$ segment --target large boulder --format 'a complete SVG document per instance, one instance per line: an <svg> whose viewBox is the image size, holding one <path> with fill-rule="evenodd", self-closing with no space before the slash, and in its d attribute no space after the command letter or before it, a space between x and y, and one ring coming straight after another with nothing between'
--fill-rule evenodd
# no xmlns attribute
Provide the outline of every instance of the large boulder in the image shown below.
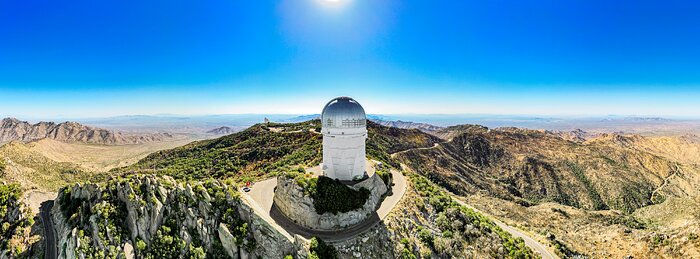
<svg viewBox="0 0 700 259"><path fill-rule="evenodd" d="M305 193L302 187L298 185L294 179L283 175L278 177L278 184L274 196L274 203L279 210L290 219L296 223L309 229L322 230L336 230L346 228L360 223L373 214L388 190L387 186L377 174L373 174L372 176L365 180L350 187L356 190L363 188L370 190L370 195L364 205L359 209L343 213L334 214L329 212L322 214L318 214L314 208L313 199Z"/></svg>

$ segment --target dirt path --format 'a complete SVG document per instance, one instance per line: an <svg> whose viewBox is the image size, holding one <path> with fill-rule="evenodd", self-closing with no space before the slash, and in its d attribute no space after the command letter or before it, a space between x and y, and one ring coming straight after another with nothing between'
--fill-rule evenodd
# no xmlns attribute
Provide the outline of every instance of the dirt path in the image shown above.
<svg viewBox="0 0 700 259"><path fill-rule="evenodd" d="M675 177L680 173L680 169L676 164L676 169L672 174L665 178L664 179L662 184L654 190L653 190L651 194L650 199L653 202L655 202L655 197L660 194L657 193L668 184L671 178Z"/></svg>
<svg viewBox="0 0 700 259"><path fill-rule="evenodd" d="M395 158L396 155L410 151L419 150L425 150L434 148L439 146L439 145L444 142L439 142L441 143L434 143L434 145L430 147L414 148L401 151L390 154L391 159L392 158Z"/></svg>

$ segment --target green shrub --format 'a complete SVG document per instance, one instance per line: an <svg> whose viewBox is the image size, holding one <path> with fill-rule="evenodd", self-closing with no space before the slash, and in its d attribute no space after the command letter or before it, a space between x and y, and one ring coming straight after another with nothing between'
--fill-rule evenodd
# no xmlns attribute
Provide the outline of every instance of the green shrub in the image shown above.
<svg viewBox="0 0 700 259"><path fill-rule="evenodd" d="M317 237L313 237L310 242L309 253L309 258L332 259L337 259L338 257L337 250L332 246L327 244L321 239Z"/></svg>
<svg viewBox="0 0 700 259"><path fill-rule="evenodd" d="M516 238L496 225L493 221L479 213L452 200L451 196L442 190L435 184L426 178L416 174L409 174L409 177L418 194L431 206L439 213L434 222L442 233L442 237L438 237L433 239L433 235L425 229L419 229L418 238L424 243L428 244L432 243L431 248L446 257L458 257L462 255L449 244L454 240L462 240L467 242L472 238L465 228L470 225L477 229L479 233L496 233L500 238L508 258L534 258L533 253L524 243L522 239ZM401 258L411 258L412 253L404 248Z"/></svg>
<svg viewBox="0 0 700 259"><path fill-rule="evenodd" d="M431 247L433 247L434 243L433 244L434 240L433 234L430 230L426 229L419 230L418 237L420 241Z"/></svg>
<svg viewBox="0 0 700 259"><path fill-rule="evenodd" d="M319 176L316 185L316 190L312 194L315 209L318 214L329 212L336 214L339 212L344 213L361 208L366 202L370 195L370 191L366 188L362 188L359 190L355 190L342 183L336 179L334 180L327 177Z"/></svg>
<svg viewBox="0 0 700 259"><path fill-rule="evenodd" d="M10 241L14 238L20 238L24 233L25 228L28 228L31 224L28 215L19 220L7 218L7 213L19 208L21 201L22 192L21 187L17 184L8 184L6 185L0 185L0 251L7 250L13 250L20 253L24 251L24 247L17 244L12 245Z"/></svg>
<svg viewBox="0 0 700 259"><path fill-rule="evenodd" d="M399 258L404 259L416 259L417 257L413 252L413 247L409 239L405 238L402 238L401 241L400 241L403 246L403 248Z"/></svg>
<svg viewBox="0 0 700 259"><path fill-rule="evenodd" d="M145 250L147 247L146 243L142 240L139 238L138 240L137 238L136 247L137 251L145 251Z"/></svg>
<svg viewBox="0 0 700 259"><path fill-rule="evenodd" d="M377 175L382 179L385 184L385 185L389 185L392 181L392 174L387 170L380 170L376 171Z"/></svg>

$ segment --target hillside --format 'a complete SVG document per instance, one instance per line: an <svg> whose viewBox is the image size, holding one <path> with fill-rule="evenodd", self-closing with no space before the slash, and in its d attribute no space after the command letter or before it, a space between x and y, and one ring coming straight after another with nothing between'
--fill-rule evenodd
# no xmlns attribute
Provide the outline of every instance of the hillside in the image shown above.
<svg viewBox="0 0 700 259"><path fill-rule="evenodd" d="M89 172L76 164L64 162L57 162L34 150L27 144L21 142L13 141L0 147L0 158L4 163L5 170L0 173L0 179L12 183L19 183L23 189L37 189L49 191L56 191L61 187L71 183L89 180L99 180L104 175Z"/></svg>
<svg viewBox="0 0 700 259"><path fill-rule="evenodd" d="M514 238L482 215L455 203L433 183L417 175L411 177L410 198L387 219L386 224L379 224L354 238L330 245L318 239L305 240L300 237L288 238L263 220L240 197L232 181L179 181L167 176L132 175L125 178L112 179L100 185L94 184L73 185L60 191L51 215L57 232L59 254L72 258L108 257L113 258L157 258L282 258L289 255L295 258L371 258L428 258L432 255L439 258L471 257L534 258L533 252L523 245L522 240Z"/></svg>
<svg viewBox="0 0 700 259"><path fill-rule="evenodd" d="M651 254L661 257L675 257L683 255L697 255L697 233L700 228L700 218L695 210L684 209L698 204L699 165L695 151L699 146L695 137L643 137L631 135L605 134L583 138L571 138L560 133L512 128L489 129L478 125L463 125L432 132L440 138L416 129L401 129L368 122L367 156L397 168L401 165L413 172L407 201L401 205L400 212L388 219L385 227L377 229L378 236L369 238L372 249L385 249L388 243L394 250L394 255L437 255L443 257L498 257L504 251L519 251L517 241L501 235L486 222L468 227L467 222L481 221L480 216L462 208L454 208L438 186L465 197L469 204L527 232L566 257L579 255L607 257L642 256ZM112 170L117 174L150 173L173 176L175 181L212 178L239 181L266 178L277 173L315 165L321 161L321 136L318 132L319 122L315 120L290 124L257 124L244 131L214 139L195 142L178 148L156 152L130 166ZM350 255L353 248L342 245L341 254ZM446 225L444 219L463 225Z"/></svg>
<svg viewBox="0 0 700 259"><path fill-rule="evenodd" d="M35 222L32 218L29 210L21 199L23 195L21 187L16 184L3 184L0 187L0 226L2 226L2 231L0 231L0 258L30 258L39 257L30 248L37 243L38 239L31 237L32 226ZM3 170L0 166L0 172Z"/></svg>
<svg viewBox="0 0 700 259"><path fill-rule="evenodd" d="M14 118L5 118L0 123L0 143L3 143L15 140L28 142L46 138L64 142L75 142L96 144L113 145L138 144L168 140L174 136L166 133L131 134L126 134L109 130L91 127L80 124L76 122L65 122L61 123L47 122L40 122L35 124L31 124L25 121L20 121Z"/></svg>
<svg viewBox="0 0 700 259"><path fill-rule="evenodd" d="M137 163L131 166L114 170L120 172L154 172L184 179L221 178L234 177L238 178L249 177L265 177L268 173L279 172L300 166L313 166L319 164L322 159L321 148L322 136L319 132L320 123L317 119L305 122L288 124L257 124L243 131L215 139L195 142L178 148L156 152L148 156ZM429 147L440 140L417 130L405 130L381 126L368 121L368 130L367 153L369 157L388 163L393 163L388 154L409 148L420 147Z"/></svg>
<svg viewBox="0 0 700 259"><path fill-rule="evenodd" d="M229 127L223 126L221 127L212 129L206 132L206 133L210 134L219 135L227 135L236 132L235 130Z"/></svg>
<svg viewBox="0 0 700 259"><path fill-rule="evenodd" d="M522 224L535 232L554 233L552 243L570 247L585 254L594 255L601 250L611 252L602 256L637 254L647 248L660 255L678 255L692 253L693 242L688 242L687 236L693 237L698 225L697 214L681 210L682 206L673 205L682 201L686 204L695 204L700 192L696 187L700 182L700 168L695 151L699 146L693 137L644 137L631 135L603 134L586 141L574 141L563 138L559 133L511 128L490 129L473 125L462 125L441 130L438 134L448 140L431 149L417 149L397 154L395 159L452 191L470 198L472 203L489 213L502 216L513 224ZM660 220L662 213L681 214L692 219L680 223ZM622 246L614 250L605 244L612 238ZM679 224L690 230L680 230ZM583 245L581 239L591 241ZM580 230L571 232L573 226ZM656 222L651 224L639 222Z"/></svg>

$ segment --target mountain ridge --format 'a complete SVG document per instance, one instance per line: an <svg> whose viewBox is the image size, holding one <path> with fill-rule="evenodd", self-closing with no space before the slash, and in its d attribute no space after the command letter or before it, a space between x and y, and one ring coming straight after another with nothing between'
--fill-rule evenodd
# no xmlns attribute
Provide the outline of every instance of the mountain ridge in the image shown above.
<svg viewBox="0 0 700 259"><path fill-rule="evenodd" d="M26 121L21 121L15 118L4 118L0 123L0 143L9 142L15 140L26 142L34 141L46 138L69 143L74 142L109 145L141 144L145 143L161 141L172 138L172 134L166 133L126 134L110 130L88 126L75 122L66 121L61 123L49 122L44 121L32 124Z"/></svg>

